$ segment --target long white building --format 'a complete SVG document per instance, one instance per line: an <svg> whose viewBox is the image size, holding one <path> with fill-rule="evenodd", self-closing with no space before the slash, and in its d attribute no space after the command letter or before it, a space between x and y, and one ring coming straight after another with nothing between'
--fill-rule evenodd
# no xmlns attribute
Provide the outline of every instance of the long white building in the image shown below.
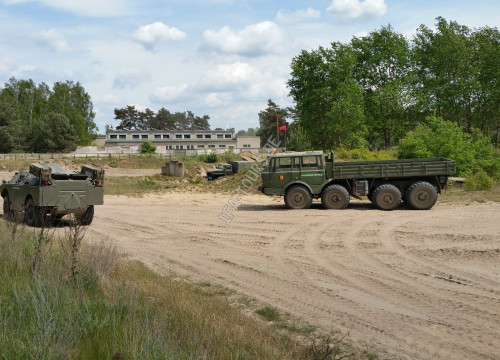
<svg viewBox="0 0 500 360"><path fill-rule="evenodd" d="M258 151L260 147L260 138L257 136L237 136L234 129L222 130L224 129L217 129L213 130L165 130L161 131L157 130L107 130L104 144L100 145L112 150L112 148L121 148L123 152L130 152L122 149L130 149L132 153L145 140L151 141L153 145L157 147L156 153L170 153L176 151L186 151L186 153L220 152L224 152L230 149L236 153L242 151Z"/></svg>

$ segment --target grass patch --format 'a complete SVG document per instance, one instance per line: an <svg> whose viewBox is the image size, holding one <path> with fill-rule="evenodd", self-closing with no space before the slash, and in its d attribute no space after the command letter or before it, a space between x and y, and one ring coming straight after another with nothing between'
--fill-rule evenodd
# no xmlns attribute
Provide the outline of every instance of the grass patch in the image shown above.
<svg viewBox="0 0 500 360"><path fill-rule="evenodd" d="M268 321L276 321L280 319L280 316L277 310L278 309L276 309L272 307L266 306L255 311L258 314Z"/></svg>
<svg viewBox="0 0 500 360"><path fill-rule="evenodd" d="M258 321L248 317L229 305L224 297L230 292L221 287L215 286L208 292L199 290L207 287L172 280L154 273L138 262L126 262L120 259L114 248L107 245L85 246L80 256L78 278L70 281L66 249L53 239L50 251L45 252L39 271L35 274L30 272L30 263L34 253L35 240L32 230L27 230L13 242L4 222L0 220L0 270L2 274L0 285L0 359L30 358L35 359L110 359L114 358L129 359L279 359L302 358L307 348L299 345L289 337L274 331Z"/></svg>
<svg viewBox="0 0 500 360"><path fill-rule="evenodd" d="M482 190L470 191L464 188L448 187L446 191L443 191L439 198L438 202L440 203L454 205L468 205L476 203L500 202L500 183L495 183L497 184L493 184L490 190Z"/></svg>
<svg viewBox="0 0 500 360"><path fill-rule="evenodd" d="M312 336L313 328L308 329L287 325L275 308L265 307L259 310L267 320L279 320L278 326L271 326L247 315L228 301L234 291L206 282L195 284L179 281L156 274L140 263L123 259L112 245L104 244L83 246L78 258L78 271L75 279L70 276L71 263L67 238L50 238L43 251L36 272L31 272L31 264L36 251L37 229L20 227L13 239L11 226L0 219L0 270L2 277L0 284L0 359L199 359L336 359L323 352L318 352L318 339ZM353 358L350 347L343 349L336 345L339 352L350 356L345 359L365 359L361 350ZM300 343L291 334L307 335Z"/></svg>

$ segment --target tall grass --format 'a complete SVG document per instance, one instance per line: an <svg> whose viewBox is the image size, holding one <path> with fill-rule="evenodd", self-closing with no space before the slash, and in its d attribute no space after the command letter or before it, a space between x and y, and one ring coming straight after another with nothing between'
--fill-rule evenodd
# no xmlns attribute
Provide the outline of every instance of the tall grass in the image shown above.
<svg viewBox="0 0 500 360"><path fill-rule="evenodd" d="M230 306L223 296L215 296L202 290L199 285L175 281L152 272L140 263L121 259L115 248L107 244L83 247L78 264L79 270L75 279L70 276L71 261L69 244L63 239L51 239L50 251L44 252L43 259L36 273L30 272L30 265L35 252L36 239L33 230L25 228L14 241L4 222L0 220L0 270L2 278L0 285L0 359L248 359L309 359L308 347L300 345L289 337Z"/></svg>

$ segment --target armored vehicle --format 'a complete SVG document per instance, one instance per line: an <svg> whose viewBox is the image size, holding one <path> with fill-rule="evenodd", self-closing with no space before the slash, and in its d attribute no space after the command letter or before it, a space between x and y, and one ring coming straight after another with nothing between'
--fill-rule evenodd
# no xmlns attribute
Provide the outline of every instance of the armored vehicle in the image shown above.
<svg viewBox="0 0 500 360"><path fill-rule="evenodd" d="M231 164L225 164L219 163L216 169L207 171L207 180L214 180L220 177L233 175L233 169Z"/></svg>
<svg viewBox="0 0 500 360"><path fill-rule="evenodd" d="M324 207L331 209L342 209L347 207L350 201L350 196L360 199L365 195L378 208L382 210L392 210L397 208L403 201L408 203L412 209L424 210L432 208L436 202L438 195L447 184L448 176L455 173L455 162L444 158L349 162L334 162L333 152L329 156L324 156L321 150L311 152L279 153L269 157L267 164L262 173L262 184L259 189L266 195L283 195L286 206L293 209L304 209L310 206L313 198L320 198Z"/></svg>
<svg viewBox="0 0 500 360"><path fill-rule="evenodd" d="M94 205L103 205L103 192L104 170L84 165L79 172L66 172L57 164L40 163L38 164L32 163L27 171L17 172L10 181L4 180L0 186L0 194L3 198L3 210L4 218L11 219L24 219L29 226L40 226L46 223L47 215L50 215L52 219L61 217L67 214L73 213L80 224L85 225L91 224L94 216Z"/></svg>

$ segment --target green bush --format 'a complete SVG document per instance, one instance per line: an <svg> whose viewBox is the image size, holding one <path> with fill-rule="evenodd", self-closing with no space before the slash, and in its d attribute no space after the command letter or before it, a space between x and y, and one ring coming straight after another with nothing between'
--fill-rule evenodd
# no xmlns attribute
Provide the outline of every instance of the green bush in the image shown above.
<svg viewBox="0 0 500 360"><path fill-rule="evenodd" d="M342 159L348 161L354 160L359 161L368 161L387 160L391 160L395 159L395 154L390 150L381 150L371 151L366 148L362 148L349 150L347 149L341 148L334 151L335 159Z"/></svg>
<svg viewBox="0 0 500 360"><path fill-rule="evenodd" d="M143 141L141 145L141 153L143 153L152 154L156 152L156 147L152 145L152 142L150 141Z"/></svg>
<svg viewBox="0 0 500 360"><path fill-rule="evenodd" d="M469 173L478 173L483 170L488 176L497 178L500 177L500 158L496 153L491 143L486 139L482 139L477 132L472 135L465 133L454 123L435 117L427 117L425 123L419 126L400 141L396 151L399 159L438 157L443 157L455 160L457 167L457 174L462 175Z"/></svg>
<svg viewBox="0 0 500 360"><path fill-rule="evenodd" d="M471 172L465 174L466 178L464 185L465 189L474 191L477 190L490 190L493 186L493 180L485 171L481 170L475 173L469 173Z"/></svg>
<svg viewBox="0 0 500 360"><path fill-rule="evenodd" d="M278 309L276 309L272 307L266 306L257 310L256 309L256 313L260 315L264 318L269 321L275 321L279 320L280 316L277 310Z"/></svg>
<svg viewBox="0 0 500 360"><path fill-rule="evenodd" d="M233 149L230 149L225 152L223 157L224 157L226 163L227 163L234 160L235 159L235 155L232 150Z"/></svg>
<svg viewBox="0 0 500 360"><path fill-rule="evenodd" d="M206 155L205 159L203 160L207 163L217 163L218 161L218 155L214 153L209 153L211 154Z"/></svg>

